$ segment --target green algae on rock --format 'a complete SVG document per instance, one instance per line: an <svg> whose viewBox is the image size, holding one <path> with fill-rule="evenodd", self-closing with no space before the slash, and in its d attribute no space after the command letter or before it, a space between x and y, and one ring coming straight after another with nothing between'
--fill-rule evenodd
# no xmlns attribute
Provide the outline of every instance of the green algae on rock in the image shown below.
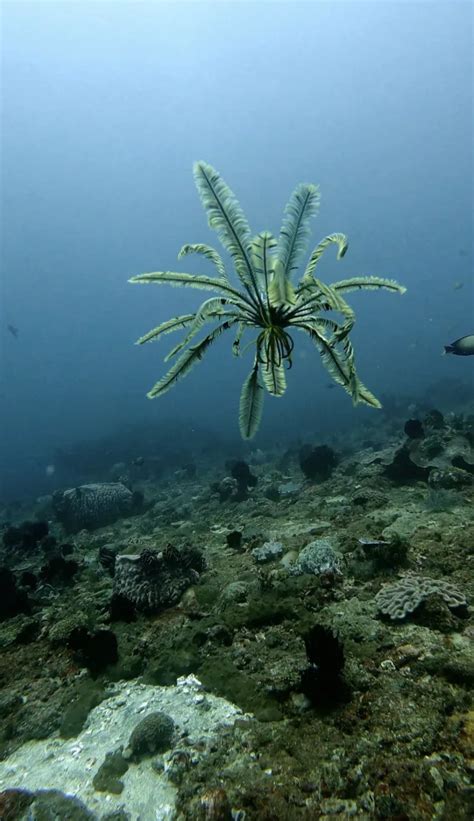
<svg viewBox="0 0 474 821"><path fill-rule="evenodd" d="M93 779L93 785L96 790L102 792L108 792L119 795L124 790L124 784L119 778L127 772L129 764L122 754L121 747L119 750L108 752Z"/></svg>

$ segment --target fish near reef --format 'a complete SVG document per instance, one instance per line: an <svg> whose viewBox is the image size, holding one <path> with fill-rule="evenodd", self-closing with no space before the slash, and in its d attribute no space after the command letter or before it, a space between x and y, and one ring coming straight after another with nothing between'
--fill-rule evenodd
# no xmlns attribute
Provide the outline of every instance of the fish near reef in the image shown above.
<svg viewBox="0 0 474 821"><path fill-rule="evenodd" d="M461 337L449 345L444 346L444 354L452 354L464 356L474 355L474 334Z"/></svg>

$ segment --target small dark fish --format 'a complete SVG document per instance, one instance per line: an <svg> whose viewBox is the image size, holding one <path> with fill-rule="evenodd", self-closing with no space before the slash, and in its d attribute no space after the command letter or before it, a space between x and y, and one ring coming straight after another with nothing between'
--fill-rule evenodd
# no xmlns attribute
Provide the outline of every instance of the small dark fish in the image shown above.
<svg viewBox="0 0 474 821"><path fill-rule="evenodd" d="M474 334L461 337L449 345L444 346L444 353L446 354L451 353L456 355L465 356L474 355Z"/></svg>
<svg viewBox="0 0 474 821"><path fill-rule="evenodd" d="M7 327L8 331L16 338L18 337L18 332L19 334L18 328L17 328L10 324L8 324Z"/></svg>

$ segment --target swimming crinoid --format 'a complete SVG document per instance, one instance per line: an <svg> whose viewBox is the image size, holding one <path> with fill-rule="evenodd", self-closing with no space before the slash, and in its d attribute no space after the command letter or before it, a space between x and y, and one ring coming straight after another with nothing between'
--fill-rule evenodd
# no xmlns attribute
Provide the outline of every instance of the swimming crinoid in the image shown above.
<svg viewBox="0 0 474 821"><path fill-rule="evenodd" d="M186 244L180 250L178 259L195 252L213 262L218 277L168 271L146 273L130 278L131 283L164 283L213 291L219 295L205 300L196 312L175 317L162 323L136 341L139 345L180 329L186 329L185 338L168 353L165 362L180 354L171 368L146 395L153 398L165 393L201 359L215 340L225 331L234 328L233 354L240 355L244 331L257 330L257 337L248 344L255 346L254 364L243 386L240 401L240 428L243 439L253 438L259 426L263 408L264 388L273 396L282 396L286 388L286 368L291 368L294 343L290 331L301 330L311 338L332 378L350 394L355 404L361 402L376 408L381 404L360 380L355 369L353 348L348 336L355 322L355 314L342 295L351 290L384 288L402 294L406 289L393 280L370 276L347 279L328 285L314 277L320 258L329 245L336 245L338 260L345 255L348 245L346 236L338 232L327 236L316 246L298 283L294 285L291 280L306 250L310 218L316 214L319 204L319 188L310 184L299 184L289 198L278 240L266 231L254 236L235 196L216 170L201 160L194 165L194 179L211 228L215 229L224 248L230 254L237 283L233 283L219 253L206 244ZM206 323L214 323L213 329L197 343L190 344Z"/></svg>

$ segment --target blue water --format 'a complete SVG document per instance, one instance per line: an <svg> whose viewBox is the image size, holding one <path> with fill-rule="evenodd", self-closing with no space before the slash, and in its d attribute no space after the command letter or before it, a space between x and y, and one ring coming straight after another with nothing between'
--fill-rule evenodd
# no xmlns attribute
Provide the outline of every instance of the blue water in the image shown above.
<svg viewBox="0 0 474 821"><path fill-rule="evenodd" d="M46 472L58 449L120 431L126 426L158 427L182 420L183 439L192 452L194 431L238 442L237 411L241 384L251 365L251 352L240 361L231 357L231 338L223 338L192 373L165 396L150 403L144 394L166 370L161 358L177 338L168 336L155 345L134 348L135 338L167 318L191 310L210 294L160 286L134 287L126 282L131 275L156 270L210 271L197 256L176 262L177 251L185 242L219 243L206 221L192 178L192 161L203 159L216 167L236 194L254 229L278 232L285 203L297 182L320 183L322 198L309 252L326 233L345 231L351 244L342 262L327 251L318 274L327 281L365 273L395 278L409 288L404 297L374 292L348 294L358 318L352 335L361 379L377 395L402 395L415 402L426 389L453 379L472 387L474 358L441 357L443 345L474 330L472 263L472 8L470 2L422 3L27 3L6 2L2 6L3 102L2 126L1 463L1 500L52 490L62 482L57 472ZM270 442L303 434L319 438L364 423L379 411L355 408L342 389L327 390L328 377L311 345L298 337L299 348L284 399L267 399L259 441Z"/></svg>

